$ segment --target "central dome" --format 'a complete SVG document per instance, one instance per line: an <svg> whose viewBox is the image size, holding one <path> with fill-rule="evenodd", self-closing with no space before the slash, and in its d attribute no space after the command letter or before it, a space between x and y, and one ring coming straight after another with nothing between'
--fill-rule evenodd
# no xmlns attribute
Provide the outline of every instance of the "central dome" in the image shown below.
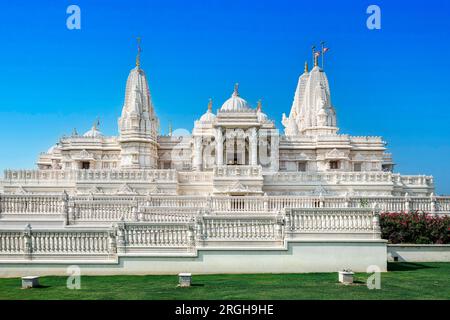
<svg viewBox="0 0 450 320"><path fill-rule="evenodd" d="M232 96L227 100L225 102L222 106L220 110L220 111L231 112L241 112L250 111L251 109L250 105L248 104L246 100L242 99L239 95L238 90L238 84L236 84Z"/></svg>

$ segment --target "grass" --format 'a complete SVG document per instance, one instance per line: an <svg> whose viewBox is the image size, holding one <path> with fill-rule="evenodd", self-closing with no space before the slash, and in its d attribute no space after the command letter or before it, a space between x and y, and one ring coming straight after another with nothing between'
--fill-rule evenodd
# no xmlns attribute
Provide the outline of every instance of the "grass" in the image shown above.
<svg viewBox="0 0 450 320"><path fill-rule="evenodd" d="M197 299L201 300L212 299L450 299L450 263L389 263L389 272L381 274L381 290L369 290L366 286L366 281L369 274L359 273L355 275L356 284L346 286L338 283L336 273L284 274L259 274L193 275L193 286L189 288L177 288L177 276L170 275L160 276L82 276L80 290L70 290L66 288L66 277L41 277L40 282L43 287L31 289L20 289L20 278L6 278L0 279L0 299L102 299Z"/></svg>

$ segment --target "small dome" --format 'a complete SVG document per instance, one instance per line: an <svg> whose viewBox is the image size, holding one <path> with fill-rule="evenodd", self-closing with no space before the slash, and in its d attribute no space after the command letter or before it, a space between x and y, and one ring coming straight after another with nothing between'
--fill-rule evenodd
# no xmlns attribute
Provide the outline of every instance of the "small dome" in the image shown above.
<svg viewBox="0 0 450 320"><path fill-rule="evenodd" d="M235 112L250 111L251 109L250 105L248 104L246 100L242 99L239 95L238 90L238 84L236 84L235 87L234 91L232 95L222 106L220 110L222 111L231 112Z"/></svg>
<svg viewBox="0 0 450 320"><path fill-rule="evenodd" d="M47 154L51 154L58 149L58 145L54 144L56 145L54 145L47 150Z"/></svg>
<svg viewBox="0 0 450 320"><path fill-rule="evenodd" d="M267 116L266 114L262 112L262 103L260 99L257 104L257 117L259 122L266 122L267 120Z"/></svg>
<svg viewBox="0 0 450 320"><path fill-rule="evenodd" d="M215 120L216 116L217 115L214 115L209 109L207 112L200 117L199 121L202 122L213 122Z"/></svg>
<svg viewBox="0 0 450 320"><path fill-rule="evenodd" d="M208 107L207 112L200 117L199 122L213 122L215 119L216 117L217 116L212 113L212 99L209 99Z"/></svg>
<svg viewBox="0 0 450 320"><path fill-rule="evenodd" d="M83 134L84 137L100 137L104 135L98 130L96 126L93 126L90 130Z"/></svg>
<svg viewBox="0 0 450 320"><path fill-rule="evenodd" d="M257 113L258 120L259 122L263 122L267 121L267 115L264 113L260 111L258 112Z"/></svg>

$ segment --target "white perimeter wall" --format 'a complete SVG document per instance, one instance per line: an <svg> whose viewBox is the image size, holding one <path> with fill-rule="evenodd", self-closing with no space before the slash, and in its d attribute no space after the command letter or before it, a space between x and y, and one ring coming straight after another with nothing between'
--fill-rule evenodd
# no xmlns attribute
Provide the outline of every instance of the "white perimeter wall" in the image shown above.
<svg viewBox="0 0 450 320"><path fill-rule="evenodd" d="M119 263L78 264L83 275L143 274L177 274L181 272L189 272L196 274L245 273L291 273L314 272L335 272L344 268L349 268L357 272L366 272L368 266L374 265L379 267L381 271L387 271L386 250L386 242L383 240L363 241L353 242L349 241L323 242L312 241L296 242L289 242L287 249L273 249L231 250L203 249L199 251L197 256L187 257L163 257L159 256L135 257L126 256L119 259ZM69 264L32 263L0 263L0 277L10 277L28 275L66 275L66 269Z"/></svg>
<svg viewBox="0 0 450 320"><path fill-rule="evenodd" d="M388 261L395 261L393 257L398 257L398 261L411 262L450 262L450 244L442 245L428 245L406 244L391 244L387 246L388 256Z"/></svg>

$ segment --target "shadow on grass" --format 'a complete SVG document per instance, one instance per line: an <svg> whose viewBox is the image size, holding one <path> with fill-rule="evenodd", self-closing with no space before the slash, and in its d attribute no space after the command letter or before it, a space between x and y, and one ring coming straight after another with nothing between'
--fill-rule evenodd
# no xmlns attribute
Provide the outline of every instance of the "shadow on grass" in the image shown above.
<svg viewBox="0 0 450 320"><path fill-rule="evenodd" d="M388 262L388 271L412 271L422 269L426 269L435 268L437 267L434 267L422 264L409 262Z"/></svg>
<svg viewBox="0 0 450 320"><path fill-rule="evenodd" d="M24 288L24 290L28 290L39 289L44 289L49 288L52 286L44 285L38 285L38 286L31 288Z"/></svg>
<svg viewBox="0 0 450 320"><path fill-rule="evenodd" d="M364 281L358 280L354 280L353 283L356 284L366 284L366 282Z"/></svg>

